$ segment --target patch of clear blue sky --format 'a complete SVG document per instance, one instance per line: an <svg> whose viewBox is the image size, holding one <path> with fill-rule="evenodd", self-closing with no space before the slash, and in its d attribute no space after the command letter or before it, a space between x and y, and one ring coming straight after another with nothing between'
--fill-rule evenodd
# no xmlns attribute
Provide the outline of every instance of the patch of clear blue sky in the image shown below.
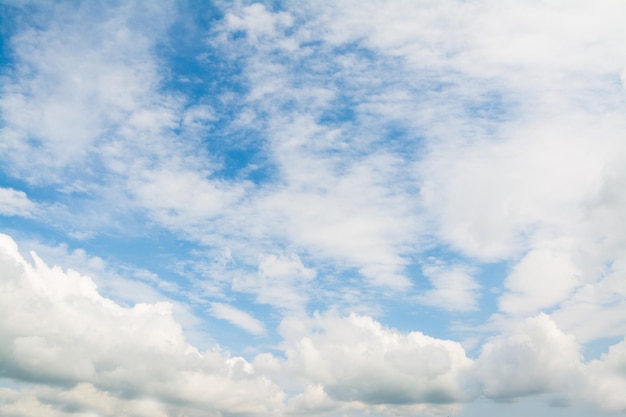
<svg viewBox="0 0 626 417"><path fill-rule="evenodd" d="M582 348L582 352L583 356L585 362L590 360L599 359L602 355L607 353L610 346L615 345L623 340L625 338L622 336L611 337L601 338L587 342Z"/></svg>

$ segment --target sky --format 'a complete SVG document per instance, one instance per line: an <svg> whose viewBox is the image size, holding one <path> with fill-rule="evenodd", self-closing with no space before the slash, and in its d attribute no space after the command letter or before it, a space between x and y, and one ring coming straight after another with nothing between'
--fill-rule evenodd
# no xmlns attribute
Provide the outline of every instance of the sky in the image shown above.
<svg viewBox="0 0 626 417"><path fill-rule="evenodd" d="M620 0L276 1L0 1L0 415L10 417L238 417L255 416L592 417L626 415L626 144L626 2Z"/></svg>

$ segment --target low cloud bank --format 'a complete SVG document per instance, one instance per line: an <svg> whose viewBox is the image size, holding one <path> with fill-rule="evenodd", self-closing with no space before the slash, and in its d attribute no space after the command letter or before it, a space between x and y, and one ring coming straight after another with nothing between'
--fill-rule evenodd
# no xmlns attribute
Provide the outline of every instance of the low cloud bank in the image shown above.
<svg viewBox="0 0 626 417"><path fill-rule="evenodd" d="M549 393L561 398L563 403L579 402L596 405L605 411L620 412L626 410L622 393L626 390L626 341L616 344L600 358L584 364L580 346L573 336L565 334L548 315L541 314L513 325L509 332L487 340L476 359L468 357L460 342L432 338L419 332L404 333L384 326L371 317L353 314L346 317L328 313L285 319L281 325L283 358L262 352L251 362L218 349L201 352L185 340L181 327L172 316L172 307L169 303L137 304L130 309L100 295L93 280L74 271L51 267L32 252L33 263L24 260L15 243L8 235L0 235L0 333L1 377L20 383L25 389L1 388L0 393L0 412L5 415L33 415L49 409L53 416L71 415L73 410L92 411L104 416L124 414L131 416L158 415L284 415L327 412L370 407L381 412L453 412L458 405L483 396L502 401L530 395ZM285 392L297 392L288 399Z"/></svg>

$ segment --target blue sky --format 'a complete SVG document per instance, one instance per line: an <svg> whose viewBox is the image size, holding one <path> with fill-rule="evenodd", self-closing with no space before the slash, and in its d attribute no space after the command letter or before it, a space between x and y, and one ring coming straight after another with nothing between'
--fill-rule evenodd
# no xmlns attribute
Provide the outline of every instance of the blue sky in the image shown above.
<svg viewBox="0 0 626 417"><path fill-rule="evenodd" d="M482 1L304 2L0 2L0 414L10 416L453 416L593 416L626 413L626 217L626 102L626 4L620 1Z"/></svg>

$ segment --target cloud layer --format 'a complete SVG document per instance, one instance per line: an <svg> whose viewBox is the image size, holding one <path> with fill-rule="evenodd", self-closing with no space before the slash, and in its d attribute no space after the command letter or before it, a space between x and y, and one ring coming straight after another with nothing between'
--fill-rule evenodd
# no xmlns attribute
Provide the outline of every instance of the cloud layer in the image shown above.
<svg viewBox="0 0 626 417"><path fill-rule="evenodd" d="M435 412L483 395L495 399L513 399L538 393L554 393L568 402L588 402L608 411L623 411L625 406L620 394L624 382L623 363L626 359L625 340L613 346L599 359L583 364L580 345L573 336L563 333L549 316L542 314L520 323L506 333L488 340L474 360L458 342L433 338L418 332L404 333L384 326L370 317L360 315L340 316L330 313L304 318L284 319L281 325L283 355L276 357L269 353L259 353L252 363L217 349L200 352L185 340L181 327L172 316L172 306L166 303L146 304L124 307L100 295L92 279L77 272L48 266L33 252L33 264L24 260L12 238L1 235L2 294L7 294L1 307L2 355L5 360L0 370L3 377L26 383L20 392L4 387L2 409L6 411L21 409L26 413L51 408L63 416L63 408L72 405L83 411L94 410L103 415L115 415L123 411L138 416L156 412L165 415L181 409L187 415L228 414L263 415L291 411L315 413L343 409L363 409L369 406L422 408L429 403ZM243 312L222 304L214 304L212 313L256 334L264 332L262 325ZM302 392L286 400L285 392L271 379L290 381L284 388L292 390L300 385Z"/></svg>

